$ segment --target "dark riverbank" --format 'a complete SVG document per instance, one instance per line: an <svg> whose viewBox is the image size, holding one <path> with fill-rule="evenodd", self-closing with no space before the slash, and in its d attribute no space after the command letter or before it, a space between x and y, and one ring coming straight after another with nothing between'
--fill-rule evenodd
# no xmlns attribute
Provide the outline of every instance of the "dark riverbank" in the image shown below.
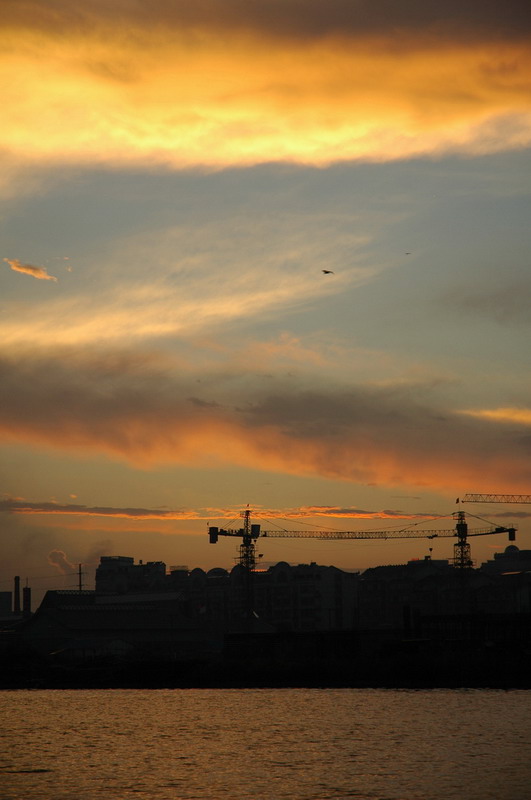
<svg viewBox="0 0 531 800"><path fill-rule="evenodd" d="M341 646L332 647L323 637L296 636L262 637L239 635L228 640L223 653L216 658L181 661L156 658L94 659L66 664L21 651L3 659L0 671L0 689L188 688L402 688L406 689L453 688L531 689L531 655L522 648L478 647L466 642L438 643L410 640L392 641L363 653L354 640L340 637Z"/></svg>

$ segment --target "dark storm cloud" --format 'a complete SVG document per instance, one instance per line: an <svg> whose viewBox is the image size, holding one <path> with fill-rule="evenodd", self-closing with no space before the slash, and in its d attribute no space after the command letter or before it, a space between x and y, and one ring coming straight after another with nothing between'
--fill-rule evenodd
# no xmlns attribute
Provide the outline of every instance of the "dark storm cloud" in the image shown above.
<svg viewBox="0 0 531 800"><path fill-rule="evenodd" d="M260 2L245 0L155 0L149 3L140 3L133 0L110 2L95 0L79 5L66 0L5 0L2 8L4 23L53 30L59 37L71 31L77 32L94 25L120 26L125 32L129 26L145 28L172 27L178 30L248 31L276 37L288 37L292 39L321 38L325 36L398 36L406 32L435 34L476 39L482 37L521 37L530 31L531 13L529 4L516 0L466 0L448 0L444 3L427 2L423 0L288 0L264 0Z"/></svg>

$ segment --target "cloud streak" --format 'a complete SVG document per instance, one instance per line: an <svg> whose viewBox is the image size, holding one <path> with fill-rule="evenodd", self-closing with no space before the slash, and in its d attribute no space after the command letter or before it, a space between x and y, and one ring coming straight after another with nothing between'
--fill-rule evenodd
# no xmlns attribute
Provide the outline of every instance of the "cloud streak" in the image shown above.
<svg viewBox="0 0 531 800"><path fill-rule="evenodd" d="M353 220L340 215L335 219L324 213L308 215L304 222L294 213L288 213L281 219L269 218L252 223L240 212L231 215L230 221L205 222L195 228L182 225L134 236L117 244L102 266L93 265L91 289L97 285L97 292L46 299L39 307L18 307L11 312L6 308L0 322L0 336L4 345L45 341L49 344L84 344L102 341L126 341L177 336L187 338L205 330L240 321L307 307L316 301L365 283L389 266L370 264L365 250L371 238L348 229ZM334 281L323 281L321 269L324 262L336 269ZM150 265L149 282L146 278L146 263Z"/></svg>
<svg viewBox="0 0 531 800"><path fill-rule="evenodd" d="M98 517L108 517L135 520L166 520L170 521L203 520L233 520L239 509L216 508L200 509L157 509L135 508L91 507L79 504L62 504L50 502L30 502L17 499L0 500L0 512L23 515L44 515ZM386 509L377 511L331 506L306 506L295 509L270 509L260 508L255 511L262 518L304 519L322 517L349 519L431 519L434 515L428 514L410 513L399 510Z"/></svg>
<svg viewBox="0 0 531 800"><path fill-rule="evenodd" d="M531 426L531 409L527 408L519 408L503 407L505 408L487 409L472 409L464 411L461 413L477 418L526 426Z"/></svg>
<svg viewBox="0 0 531 800"><path fill-rule="evenodd" d="M9 499L0 501L0 512L28 515L53 515L112 517L136 520L145 519L169 520L206 519L207 517L201 516L196 512L185 510L168 510L136 508L90 507L79 504L61 504L53 502L44 502L38 503Z"/></svg>
<svg viewBox="0 0 531 800"><path fill-rule="evenodd" d="M4 258L3 260L8 264L13 271L29 275L39 280L58 281L57 277L51 275L47 272L46 268L22 263L17 259Z"/></svg>

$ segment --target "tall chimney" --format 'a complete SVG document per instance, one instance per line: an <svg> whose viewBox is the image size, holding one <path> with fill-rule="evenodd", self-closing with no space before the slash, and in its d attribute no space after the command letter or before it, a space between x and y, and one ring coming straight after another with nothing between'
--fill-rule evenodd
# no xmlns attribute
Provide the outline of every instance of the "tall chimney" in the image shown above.
<svg viewBox="0 0 531 800"><path fill-rule="evenodd" d="M31 615L31 588L26 585L23 589L23 613L26 617Z"/></svg>
<svg viewBox="0 0 531 800"><path fill-rule="evenodd" d="M20 614L21 610L20 599L20 577L15 575L14 582L14 603L13 610L14 614Z"/></svg>

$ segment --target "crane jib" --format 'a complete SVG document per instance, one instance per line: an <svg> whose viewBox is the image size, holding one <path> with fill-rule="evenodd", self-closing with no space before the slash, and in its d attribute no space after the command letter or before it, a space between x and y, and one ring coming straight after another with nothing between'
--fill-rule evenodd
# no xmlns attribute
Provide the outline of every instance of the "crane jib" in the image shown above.
<svg viewBox="0 0 531 800"><path fill-rule="evenodd" d="M516 528L500 527L472 531L451 529L437 530L397 530L337 531L303 531L271 530L261 531L259 525L253 523L249 533L244 529L224 529L213 526L209 526L209 537L210 543L217 543L219 536L245 538L256 540L260 538L303 538L333 540L355 540L378 539L382 540L405 539L423 539L446 538L466 536L480 536L507 533L510 541L515 541Z"/></svg>
<svg viewBox="0 0 531 800"><path fill-rule="evenodd" d="M337 541L377 539L382 540L411 539L428 539L453 537L457 540L454 544L453 566L461 570L469 570L473 565L468 538L474 536L482 536L503 533L507 533L510 541L515 541L516 528L512 527L507 528L502 526L469 532L464 511L454 512L455 528L443 530L402 529L398 530L336 531L289 531L281 529L262 531L259 524L250 524L251 511L248 507L242 514L244 518L244 528L224 530L213 525L208 528L210 543L216 544L220 536L241 538L238 563L244 569L247 604L250 616L252 608L252 584L251 577L256 567L256 541L260 538L285 538L299 539L306 538Z"/></svg>

